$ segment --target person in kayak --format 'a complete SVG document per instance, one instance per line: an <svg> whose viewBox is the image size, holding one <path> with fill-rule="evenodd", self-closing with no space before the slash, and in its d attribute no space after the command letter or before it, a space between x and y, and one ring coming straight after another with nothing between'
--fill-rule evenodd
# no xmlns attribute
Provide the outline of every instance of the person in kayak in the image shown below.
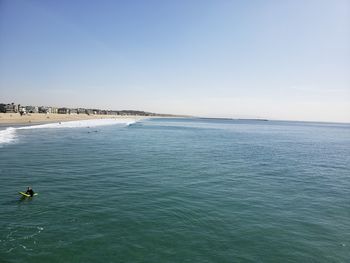
<svg viewBox="0 0 350 263"><path fill-rule="evenodd" d="M32 198L34 194L34 192L31 187L27 187L27 191L25 193L31 196Z"/></svg>

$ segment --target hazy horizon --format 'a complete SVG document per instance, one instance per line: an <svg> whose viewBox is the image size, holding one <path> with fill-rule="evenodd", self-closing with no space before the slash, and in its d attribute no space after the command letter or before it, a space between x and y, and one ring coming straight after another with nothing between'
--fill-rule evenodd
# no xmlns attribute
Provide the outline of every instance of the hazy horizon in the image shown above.
<svg viewBox="0 0 350 263"><path fill-rule="evenodd" d="M173 2L155 1L10 1L2 0L0 6L0 102L39 105L96 108L119 110L140 110L152 112L210 117L237 118L260 118L276 120L324 121L329 122L350 122L350 2L345 0L329 1L182 1Z"/></svg>

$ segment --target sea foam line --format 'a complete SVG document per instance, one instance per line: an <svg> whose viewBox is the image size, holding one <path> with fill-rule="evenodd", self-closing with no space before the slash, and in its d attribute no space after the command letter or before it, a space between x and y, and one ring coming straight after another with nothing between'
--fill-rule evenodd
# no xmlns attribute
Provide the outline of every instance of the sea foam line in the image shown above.
<svg viewBox="0 0 350 263"><path fill-rule="evenodd" d="M9 127L4 130L0 130L0 144L15 142L16 138L16 131L19 130L43 129L48 129L71 128L84 128L101 126L116 125L116 124L129 126L137 121L133 119L91 119L93 120L88 120L72 121L52 123L20 127L16 128L12 127Z"/></svg>
<svg viewBox="0 0 350 263"><path fill-rule="evenodd" d="M4 130L0 130L0 144L7 143L9 143L15 140L16 136L16 128L10 127Z"/></svg>

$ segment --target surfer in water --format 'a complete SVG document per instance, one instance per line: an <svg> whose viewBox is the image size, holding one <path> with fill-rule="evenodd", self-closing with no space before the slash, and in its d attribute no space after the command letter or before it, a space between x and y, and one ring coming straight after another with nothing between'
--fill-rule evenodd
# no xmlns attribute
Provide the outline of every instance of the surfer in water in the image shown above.
<svg viewBox="0 0 350 263"><path fill-rule="evenodd" d="M32 198L34 194L34 192L31 187L27 187L27 191L25 193L31 196Z"/></svg>

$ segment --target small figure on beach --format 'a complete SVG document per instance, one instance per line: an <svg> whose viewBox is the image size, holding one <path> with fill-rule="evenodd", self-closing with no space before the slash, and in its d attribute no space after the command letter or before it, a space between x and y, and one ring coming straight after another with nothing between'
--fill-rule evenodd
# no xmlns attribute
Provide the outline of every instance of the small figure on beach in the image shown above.
<svg viewBox="0 0 350 263"><path fill-rule="evenodd" d="M27 191L25 193L31 196L32 198L34 194L34 192L31 187L27 187Z"/></svg>

